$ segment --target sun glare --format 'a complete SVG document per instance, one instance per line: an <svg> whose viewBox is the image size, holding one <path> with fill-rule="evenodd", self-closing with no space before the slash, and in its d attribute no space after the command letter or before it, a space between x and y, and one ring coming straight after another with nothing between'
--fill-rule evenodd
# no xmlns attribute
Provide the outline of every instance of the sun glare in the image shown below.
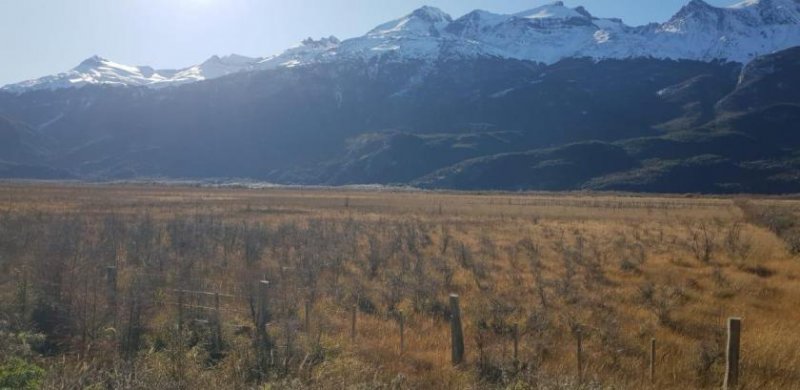
<svg viewBox="0 0 800 390"><path fill-rule="evenodd" d="M212 5L218 1L216 0L178 0L179 4L183 7L188 8L201 8L208 7Z"/></svg>

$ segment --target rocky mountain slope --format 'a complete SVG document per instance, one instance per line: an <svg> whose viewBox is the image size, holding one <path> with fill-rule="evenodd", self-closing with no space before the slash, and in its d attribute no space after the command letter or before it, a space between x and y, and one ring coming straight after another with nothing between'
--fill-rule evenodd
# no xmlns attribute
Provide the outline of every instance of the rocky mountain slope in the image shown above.
<svg viewBox="0 0 800 390"><path fill-rule="evenodd" d="M781 40L780 35L758 34L766 43L757 50L739 50L755 42L739 37L736 45L721 45L708 31L741 31L757 26L783 31L798 25L795 0L760 0L720 9L693 0L670 23L630 28L618 21L596 19L583 8L570 9L558 3L513 15L494 15L480 10L454 20L439 10L424 7L405 17L380 25L364 36L341 42L334 38L311 40L279 56L259 59L236 57L214 58L201 65L178 71L155 71L142 67L127 67L97 58L82 65L94 78L87 82L80 73L64 76L71 87L6 88L0 92L0 178L75 178L93 180L148 178L243 178L289 184L409 184L426 188L533 190L614 190L674 192L800 192L800 71L800 47L771 52L800 34ZM675 46L678 59L610 49L608 57L575 55L575 48L589 41L571 46L552 43L591 32L592 40L601 24L606 31L616 25L627 37L650 34L653 45L625 46L649 51L667 47L667 37L686 39L686 33L708 48L703 56L689 47ZM623 39L618 35L604 42L614 46ZM531 44L542 48L527 53Z"/></svg>

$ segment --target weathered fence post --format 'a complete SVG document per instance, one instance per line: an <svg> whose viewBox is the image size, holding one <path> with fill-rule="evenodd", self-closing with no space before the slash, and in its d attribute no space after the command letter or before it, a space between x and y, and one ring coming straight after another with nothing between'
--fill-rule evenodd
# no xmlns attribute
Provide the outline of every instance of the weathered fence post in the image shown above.
<svg viewBox="0 0 800 390"><path fill-rule="evenodd" d="M220 302L220 298L219 293L214 293L214 332L215 332L214 339L214 349L216 353L220 353L222 349L222 328L221 323Z"/></svg>
<svg viewBox="0 0 800 390"><path fill-rule="evenodd" d="M460 365L464 360L464 344L459 301L459 295L455 294L451 294L450 297L451 323L451 340L452 362L453 365Z"/></svg>
<svg viewBox="0 0 800 390"><path fill-rule="evenodd" d="M105 270L106 272L106 287L108 296L107 301L108 305L106 314L111 318L105 318L111 321L112 327L115 330L111 339L118 353L119 351L119 343L121 339L118 320L117 289L117 268L113 266L107 266Z"/></svg>
<svg viewBox="0 0 800 390"><path fill-rule="evenodd" d="M356 336L356 324L358 307L358 303L357 302L353 305L351 313L351 340L355 342Z"/></svg>
<svg viewBox="0 0 800 390"><path fill-rule="evenodd" d="M732 317L728 319L728 334L726 354L726 370L724 384L724 389L728 390L738 388L739 382L740 339L741 327L741 318Z"/></svg>
<svg viewBox="0 0 800 390"><path fill-rule="evenodd" d="M184 297L184 290L178 290L178 312L177 325L179 337L183 329Z"/></svg>
<svg viewBox="0 0 800 390"><path fill-rule="evenodd" d="M265 375L267 367L270 361L271 353L271 344L266 329L266 325L269 319L268 304L268 293L270 282L262 279L258 284L258 309L256 325L256 354L261 375Z"/></svg>
<svg viewBox="0 0 800 390"><path fill-rule="evenodd" d="M519 361L519 325L515 323L512 330L513 336L513 360L515 364Z"/></svg>
<svg viewBox="0 0 800 390"><path fill-rule="evenodd" d="M135 292L139 291L141 282L139 278L135 277L132 282L132 286L128 290L128 302L127 327L120 344L121 350L126 361L129 360L134 356L139 345L139 340L141 307L139 305L139 295Z"/></svg>
<svg viewBox="0 0 800 390"><path fill-rule="evenodd" d="M119 334L119 327L117 293L117 267L113 266L106 266L106 285L108 297L108 312L112 326L115 331L113 341L115 345L118 345L121 338Z"/></svg>
<svg viewBox="0 0 800 390"><path fill-rule="evenodd" d="M655 376L656 354L656 339L652 337L650 344L650 354L649 375L649 379L651 384L655 383Z"/></svg>
<svg viewBox="0 0 800 390"><path fill-rule="evenodd" d="M404 328L404 316L403 312L399 312L399 319L400 341L400 355L404 354L405 349Z"/></svg>
<svg viewBox="0 0 800 390"><path fill-rule="evenodd" d="M583 381L583 368L582 345L582 331L579 329L576 333L577 348L576 351L577 371L577 375L579 386Z"/></svg>
<svg viewBox="0 0 800 390"><path fill-rule="evenodd" d="M305 316L304 320L305 324L305 331L309 333L311 332L311 303L310 299L305 301Z"/></svg>
<svg viewBox="0 0 800 390"><path fill-rule="evenodd" d="M177 375L177 384L178 388L183 388L184 384L184 352L183 328L184 322L184 290L177 290L178 298L177 329L176 334L176 338L178 351L176 356L174 357L175 371Z"/></svg>
<svg viewBox="0 0 800 390"><path fill-rule="evenodd" d="M266 280L261 280L258 284L258 300L257 325L259 329L263 329L266 325L269 319L268 310L268 292L270 283Z"/></svg>

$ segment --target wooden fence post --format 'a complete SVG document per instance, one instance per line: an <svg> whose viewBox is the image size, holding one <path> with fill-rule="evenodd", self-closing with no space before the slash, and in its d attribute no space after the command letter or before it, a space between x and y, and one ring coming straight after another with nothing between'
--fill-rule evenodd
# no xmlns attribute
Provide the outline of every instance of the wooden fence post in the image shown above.
<svg viewBox="0 0 800 390"><path fill-rule="evenodd" d="M403 311L399 312L399 319L400 341L400 355L404 354L405 349L404 328L404 316Z"/></svg>
<svg viewBox="0 0 800 390"><path fill-rule="evenodd" d="M266 280L261 280L258 284L258 304L257 325L259 329L263 329L266 325L269 319L268 308L268 293L270 282Z"/></svg>
<svg viewBox="0 0 800 390"><path fill-rule="evenodd" d="M655 376L656 354L656 339L652 337L650 344L650 356L649 375L649 379L651 384L655 383Z"/></svg>
<svg viewBox="0 0 800 390"><path fill-rule="evenodd" d="M222 328L221 324L220 301L220 297L219 293L215 293L214 296L214 333L215 331L214 340L214 349L216 353L220 353L222 349Z"/></svg>
<svg viewBox="0 0 800 390"><path fill-rule="evenodd" d="M519 360L519 325L515 323L512 330L513 334L513 360L516 364Z"/></svg>
<svg viewBox="0 0 800 390"><path fill-rule="evenodd" d="M582 331L579 329L576 333L577 348L576 351L577 370L578 380L579 386L583 381L583 368L582 345Z"/></svg>
<svg viewBox="0 0 800 390"><path fill-rule="evenodd" d="M309 299L305 301L305 316L304 320L305 324L305 331L309 333L311 332L311 303L310 299Z"/></svg>
<svg viewBox="0 0 800 390"><path fill-rule="evenodd" d="M728 333L726 355L726 370L724 384L724 389L728 390L738 388L739 382L740 339L741 329L741 318L732 317L728 319Z"/></svg>
<svg viewBox="0 0 800 390"><path fill-rule="evenodd" d="M459 300L459 295L455 294L451 294L450 297L451 323L451 340L452 362L453 365L460 365L464 360L464 352L465 352L461 319Z"/></svg>
<svg viewBox="0 0 800 390"><path fill-rule="evenodd" d="M358 303L355 303L352 308L351 315L351 341L355 341L356 337L356 324L358 307Z"/></svg>
<svg viewBox="0 0 800 390"><path fill-rule="evenodd" d="M262 372L258 373L263 376L266 374L266 369L270 361L271 353L271 344L266 329L266 325L269 319L268 302L268 294L270 282L266 280L261 280L258 284L258 306L256 336L256 354L259 368Z"/></svg>
<svg viewBox="0 0 800 390"><path fill-rule="evenodd" d="M114 331L113 342L117 347L119 346L120 334L118 315L117 290L117 268L114 266L108 266L106 269L106 283L108 298L108 310L107 315L109 315Z"/></svg>
<svg viewBox="0 0 800 390"><path fill-rule="evenodd" d="M120 344L121 350L126 361L131 359L135 353L139 343L140 319L141 309L139 306L139 297L136 292L140 286L140 282L138 278L135 278L132 283L133 285L128 290L128 304L127 327L125 333L122 337L122 341Z"/></svg>
<svg viewBox="0 0 800 390"><path fill-rule="evenodd" d="M178 305L177 324L176 341L177 339L178 352L174 359L175 369L178 377L177 380L177 388L183 388L185 379L184 376L185 371L184 368L184 353L185 355L183 335L184 315L184 290L177 290L178 298Z"/></svg>
<svg viewBox="0 0 800 390"><path fill-rule="evenodd" d="M181 333L183 329L183 323L184 301L184 294L183 290L179 290L177 291L178 295L178 314L177 323L179 338Z"/></svg>

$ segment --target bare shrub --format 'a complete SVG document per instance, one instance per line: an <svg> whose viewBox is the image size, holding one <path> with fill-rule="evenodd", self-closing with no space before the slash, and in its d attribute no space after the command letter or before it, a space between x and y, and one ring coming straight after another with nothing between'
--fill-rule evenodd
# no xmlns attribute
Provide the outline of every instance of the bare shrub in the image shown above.
<svg viewBox="0 0 800 390"><path fill-rule="evenodd" d="M674 324L672 315L674 311L685 303L686 297L681 287L658 285L648 281L639 287L639 299L642 304L655 315L660 324L667 326L673 326Z"/></svg>
<svg viewBox="0 0 800 390"><path fill-rule="evenodd" d="M724 238L724 244L727 252L730 257L740 263L743 263L747 261L752 253L753 249L752 239L743 233L744 225L740 222L734 222L726 228Z"/></svg>
<svg viewBox="0 0 800 390"><path fill-rule="evenodd" d="M756 225L763 226L775 234L785 242L789 251L793 254L800 254L800 227L797 222L797 217L793 214L792 210L777 205L769 206L759 206L748 200L737 200L735 203L742 211L747 221Z"/></svg>
<svg viewBox="0 0 800 390"><path fill-rule="evenodd" d="M685 226L688 236L688 246L695 258L699 261L707 264L711 261L716 245L716 234L707 222L700 222L696 224L686 224Z"/></svg>

